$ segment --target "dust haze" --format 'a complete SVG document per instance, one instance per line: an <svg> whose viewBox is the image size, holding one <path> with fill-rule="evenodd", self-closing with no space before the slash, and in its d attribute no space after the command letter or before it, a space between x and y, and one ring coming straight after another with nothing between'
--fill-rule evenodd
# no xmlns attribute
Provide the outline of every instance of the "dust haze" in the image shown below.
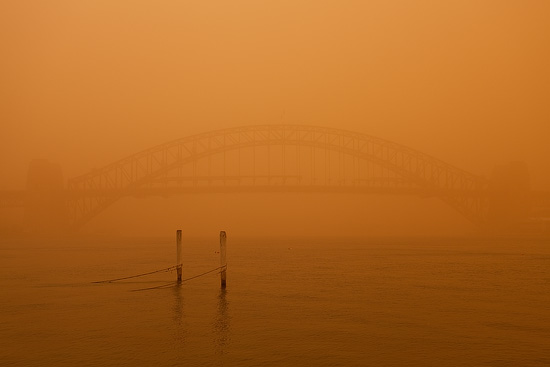
<svg viewBox="0 0 550 367"><path fill-rule="evenodd" d="M550 4L546 1L352 1L346 2L322 1L12 1L0 3L1 52L0 65L0 191L23 190L29 185L28 171L33 160L44 159L59 167L63 182L143 150L179 138L224 128L265 124L310 125L343 129L386 139L413 148L479 176L490 178L498 168L519 161L528 168L528 186L533 190L550 190L550 69ZM84 225L83 232L100 233L170 234L178 227L191 234L202 235L224 229L240 235L289 234L334 236L471 233L472 225L451 207L434 197L313 193L206 193L156 197L124 197ZM23 208L0 208L0 230L22 229L25 216Z"/></svg>

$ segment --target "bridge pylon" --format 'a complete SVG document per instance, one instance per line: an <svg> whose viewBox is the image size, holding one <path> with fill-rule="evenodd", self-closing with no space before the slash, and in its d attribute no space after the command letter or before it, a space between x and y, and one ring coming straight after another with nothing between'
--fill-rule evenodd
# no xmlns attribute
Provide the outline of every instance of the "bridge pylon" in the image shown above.
<svg viewBox="0 0 550 367"><path fill-rule="evenodd" d="M526 221L530 217L533 205L531 192L529 172L527 165L523 162L512 162L495 167L489 182L488 191L488 208L485 222L488 230L499 232L508 232L516 230L519 224Z"/></svg>
<svg viewBox="0 0 550 367"><path fill-rule="evenodd" d="M27 177L27 185L26 189L24 223L25 231L45 233L62 231L68 227L68 218L66 208L66 200L64 191L63 176L61 167L44 159L35 159L30 162Z"/></svg>

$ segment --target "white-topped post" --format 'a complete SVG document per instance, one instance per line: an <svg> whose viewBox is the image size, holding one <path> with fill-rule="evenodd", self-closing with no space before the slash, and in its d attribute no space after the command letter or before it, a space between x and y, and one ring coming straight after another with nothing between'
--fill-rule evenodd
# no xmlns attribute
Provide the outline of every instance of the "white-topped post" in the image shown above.
<svg viewBox="0 0 550 367"><path fill-rule="evenodd" d="M220 235L220 259L221 273L220 271L221 279L221 287L222 289L226 288L226 264L227 266L226 259L226 232L221 230Z"/></svg>
<svg viewBox="0 0 550 367"><path fill-rule="evenodd" d="M177 252L177 257L176 261L177 269L177 282L180 283L182 282L182 230L177 230L176 236Z"/></svg>

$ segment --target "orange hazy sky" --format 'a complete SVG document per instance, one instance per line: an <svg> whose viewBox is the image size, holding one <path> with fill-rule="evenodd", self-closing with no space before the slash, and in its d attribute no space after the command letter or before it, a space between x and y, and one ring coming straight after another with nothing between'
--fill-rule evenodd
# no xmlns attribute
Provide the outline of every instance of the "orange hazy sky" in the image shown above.
<svg viewBox="0 0 550 367"><path fill-rule="evenodd" d="M296 123L340 127L389 139L418 149L477 174L489 175L495 164L518 160L528 162L534 187L550 189L550 2L545 0L513 1L492 0L482 1L391 0L375 1L140 1L58 1L3 0L0 4L0 109L0 189L24 188L28 164L32 158L45 158L62 165L66 179L135 152L169 140L222 127L271 123Z"/></svg>

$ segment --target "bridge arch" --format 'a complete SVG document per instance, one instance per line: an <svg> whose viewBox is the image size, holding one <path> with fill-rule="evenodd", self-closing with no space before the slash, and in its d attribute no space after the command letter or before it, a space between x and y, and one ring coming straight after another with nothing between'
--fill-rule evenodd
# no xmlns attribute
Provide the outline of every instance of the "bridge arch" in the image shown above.
<svg viewBox="0 0 550 367"><path fill-rule="evenodd" d="M481 194L488 184L485 179L417 150L377 137L347 130L305 125L255 125L223 129L185 137L152 147L80 176L68 180L68 204L73 223L76 227L89 220L123 196L150 193L191 192L199 190L256 191L295 191L299 190L338 191L401 190L439 197L475 224L482 224L487 206ZM212 166L211 158L223 156L223 164L218 163L215 174L209 171L207 175L197 174L197 166L206 160L210 171ZM227 155L238 151L238 171L232 176L227 174ZM276 155L281 157L273 162L271 149L279 149ZM369 170L375 171L374 166L383 177L369 175ZM183 168L191 169L191 174L182 177ZM256 169L267 167L268 172L261 174ZM277 167L279 175L270 171L272 165ZM247 166L247 174L242 173L241 164ZM246 158L240 158L243 151Z"/></svg>

